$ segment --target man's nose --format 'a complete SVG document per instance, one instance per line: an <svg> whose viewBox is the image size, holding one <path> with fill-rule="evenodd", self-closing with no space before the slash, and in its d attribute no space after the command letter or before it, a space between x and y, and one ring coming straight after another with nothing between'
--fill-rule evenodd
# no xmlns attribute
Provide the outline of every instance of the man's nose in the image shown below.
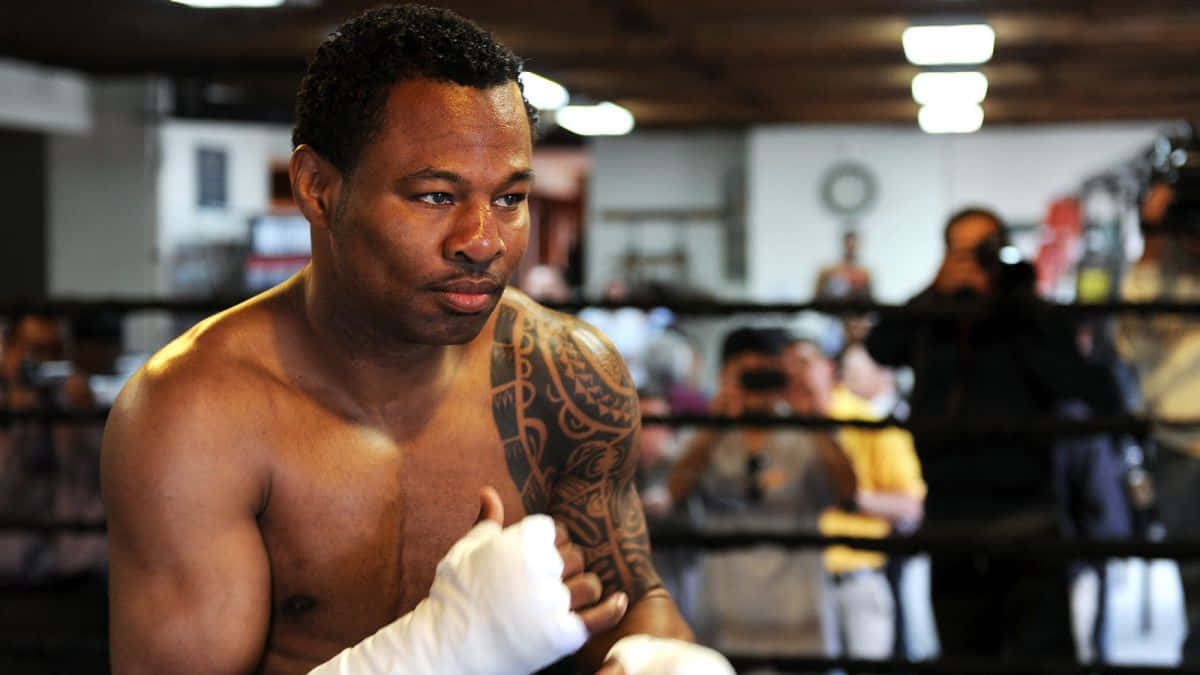
<svg viewBox="0 0 1200 675"><path fill-rule="evenodd" d="M465 210L444 243L444 255L451 260L478 265L486 265L505 254L506 246L501 234L497 218L488 204L481 204Z"/></svg>

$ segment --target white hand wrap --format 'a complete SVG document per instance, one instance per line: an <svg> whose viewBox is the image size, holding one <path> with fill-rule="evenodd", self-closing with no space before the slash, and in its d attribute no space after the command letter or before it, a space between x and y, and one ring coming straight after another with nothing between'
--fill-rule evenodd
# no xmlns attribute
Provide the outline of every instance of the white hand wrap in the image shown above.
<svg viewBox="0 0 1200 675"><path fill-rule="evenodd" d="M555 546L555 526L551 517L535 514L503 530L495 522L481 522L455 544L438 565L430 593L412 611L312 671L309 675L526 675L578 650L589 637L581 618L570 610L570 593L562 581L563 562Z"/></svg>
<svg viewBox="0 0 1200 675"><path fill-rule="evenodd" d="M725 657L713 649L681 640L654 637L647 635L631 635L618 640L609 651L606 660L615 658L622 666L628 675L735 675L735 671Z"/></svg>

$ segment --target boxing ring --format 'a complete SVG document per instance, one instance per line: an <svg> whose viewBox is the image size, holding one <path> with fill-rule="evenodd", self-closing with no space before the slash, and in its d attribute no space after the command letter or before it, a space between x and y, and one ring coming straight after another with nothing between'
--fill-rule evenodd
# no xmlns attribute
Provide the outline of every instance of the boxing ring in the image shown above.
<svg viewBox="0 0 1200 675"><path fill-rule="evenodd" d="M809 532L719 531L672 522L650 530L655 550L727 551L768 545L788 549L819 549L838 544L888 554L971 555L989 558L1031 559L1062 564L1120 558L1200 560L1200 539L1140 540L994 538L982 535L923 533L883 539L820 535ZM958 421L890 419L869 421L809 417L672 415L643 417L643 424L727 428L743 425L820 429L900 427L916 433L950 432L960 437L1001 435L1021 438L1070 437L1124 433L1143 441L1156 430L1200 428L1200 419L1157 419L1139 416L1079 420L1057 417ZM948 659L919 662L897 659L882 660L725 654L739 671L768 667L788 672L905 673L934 675L1142 673L1178 673L1200 675L1200 664L1180 667L1127 666L1010 660L998 661ZM550 305L557 310L576 311L583 307L652 309L665 306L677 316L730 317L737 315L792 315L809 311L832 315L866 315L928 320L971 317L972 307L918 308L862 302L764 303L582 303ZM72 672L107 672L107 643L100 635L65 639L14 638L0 635L0 672L58 672L69 668ZM109 299L0 303L0 316L13 317L30 312L68 318L86 312L105 311L123 314L152 311L198 315L224 310L241 299L184 300L108 298ZM1116 315L1200 315L1199 305L1165 302L1131 304L1114 302L1052 307L1045 311L1076 317L1100 317ZM0 534L97 534L106 531L103 521L66 521L0 518ZM81 413L54 411L0 412L0 430L16 424L100 424L107 418L107 409ZM49 670L21 671L21 667L44 662ZM0 612L4 612L6 594L12 590L0 587Z"/></svg>

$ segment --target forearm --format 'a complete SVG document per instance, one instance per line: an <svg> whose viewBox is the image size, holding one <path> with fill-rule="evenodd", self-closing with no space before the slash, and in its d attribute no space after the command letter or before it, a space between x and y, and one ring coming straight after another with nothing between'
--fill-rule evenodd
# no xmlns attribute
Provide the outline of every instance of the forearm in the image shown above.
<svg viewBox="0 0 1200 675"><path fill-rule="evenodd" d="M622 621L613 630L592 637L577 653L576 662L583 672L595 672L604 661L613 644L625 636L640 634L690 641L694 641L694 635L666 590L660 587L647 592L630 607Z"/></svg>
<svg viewBox="0 0 1200 675"><path fill-rule="evenodd" d="M854 497L857 492L857 481L853 467L841 446L833 435L825 432L816 432L813 437L820 459L836 495L836 499L840 501Z"/></svg>
<svg viewBox="0 0 1200 675"><path fill-rule="evenodd" d="M923 500L912 495L900 492L889 492L859 491L856 500L859 510L864 513L894 522L917 523L923 518Z"/></svg>
<svg viewBox="0 0 1200 675"><path fill-rule="evenodd" d="M691 494L710 461L712 452L718 440L718 433L711 430L701 430L691 439L681 457L674 465L668 480L668 489L672 503L677 504L681 503Z"/></svg>

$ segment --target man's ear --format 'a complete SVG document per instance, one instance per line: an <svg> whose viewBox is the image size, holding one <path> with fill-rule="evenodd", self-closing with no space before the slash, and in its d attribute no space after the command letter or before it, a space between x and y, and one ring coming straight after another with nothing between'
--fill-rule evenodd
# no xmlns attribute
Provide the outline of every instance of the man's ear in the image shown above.
<svg viewBox="0 0 1200 675"><path fill-rule="evenodd" d="M301 212L312 225L328 229L332 218L334 205L341 186L342 177L340 171L308 145L303 144L296 147L291 156L289 164L289 176L294 199Z"/></svg>

